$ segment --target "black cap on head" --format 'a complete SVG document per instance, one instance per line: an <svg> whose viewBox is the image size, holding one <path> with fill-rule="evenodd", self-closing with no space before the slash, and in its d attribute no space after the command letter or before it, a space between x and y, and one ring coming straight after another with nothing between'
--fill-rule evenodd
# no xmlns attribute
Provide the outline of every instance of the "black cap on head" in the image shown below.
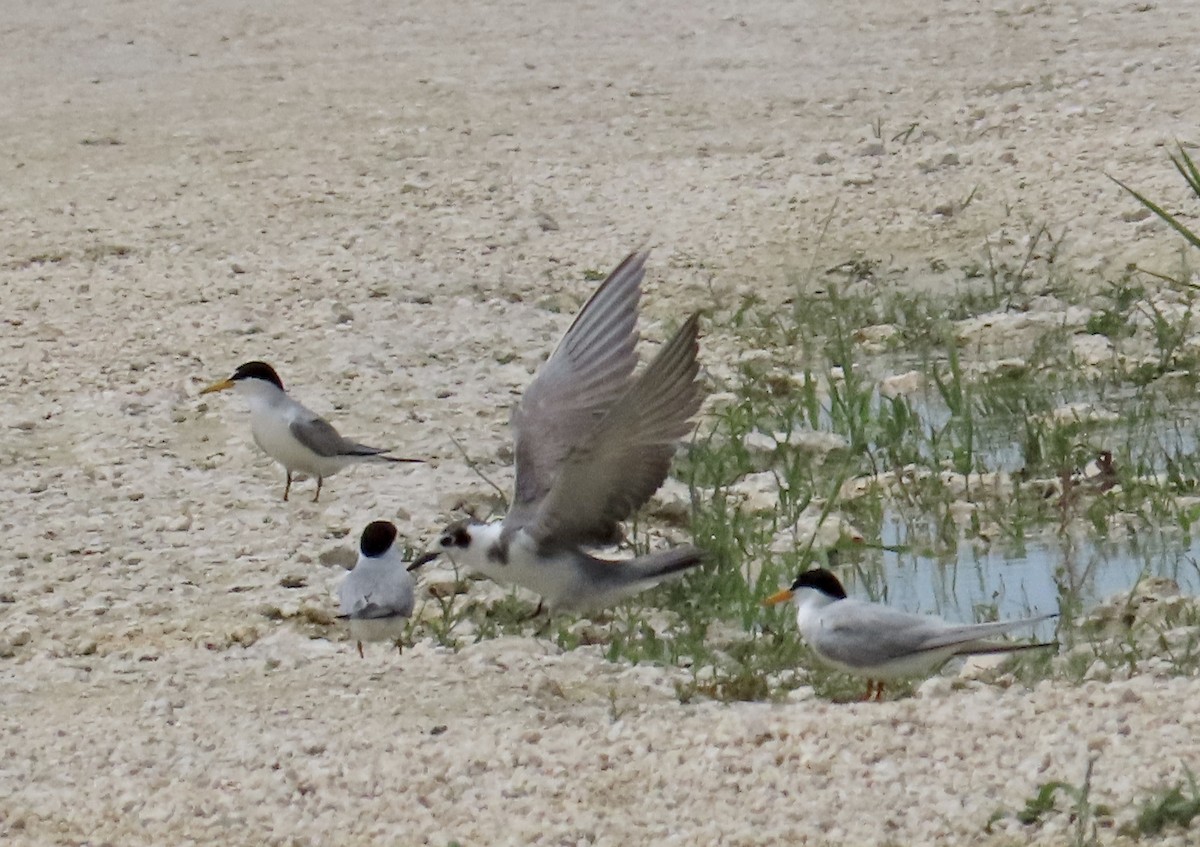
<svg viewBox="0 0 1200 847"><path fill-rule="evenodd" d="M247 379L259 379L276 385L280 390L284 390L284 386L275 370L267 363L259 361L254 361L241 364L230 378L232 382Z"/></svg>
<svg viewBox="0 0 1200 847"><path fill-rule="evenodd" d="M841 583L833 573L827 570L819 568L801 573L792 585L790 590L795 591L804 588L808 588L816 590L836 599L846 599L847 595Z"/></svg>
<svg viewBox="0 0 1200 847"><path fill-rule="evenodd" d="M374 521L365 528L361 536L360 545L360 550L363 556L370 558L376 558L386 554L393 544L397 536L397 530L394 524L388 521Z"/></svg>

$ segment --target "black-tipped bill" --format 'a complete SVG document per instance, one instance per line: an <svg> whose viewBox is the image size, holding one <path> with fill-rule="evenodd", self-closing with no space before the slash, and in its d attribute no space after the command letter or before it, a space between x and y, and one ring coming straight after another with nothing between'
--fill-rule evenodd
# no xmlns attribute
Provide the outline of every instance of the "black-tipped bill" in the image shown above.
<svg viewBox="0 0 1200 847"><path fill-rule="evenodd" d="M411 572L415 571L434 559L441 555L441 551L432 551L424 553L410 564L408 565L407 570Z"/></svg>

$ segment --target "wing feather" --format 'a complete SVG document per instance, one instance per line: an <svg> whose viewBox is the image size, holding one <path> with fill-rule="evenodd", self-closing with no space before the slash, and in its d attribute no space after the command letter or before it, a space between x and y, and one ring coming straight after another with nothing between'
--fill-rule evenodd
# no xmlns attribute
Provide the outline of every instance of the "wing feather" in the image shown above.
<svg viewBox="0 0 1200 847"><path fill-rule="evenodd" d="M292 420L288 430L301 444L323 457L333 457L346 453L351 445L343 439L333 426L323 419L314 415L308 418Z"/></svg>
<svg viewBox="0 0 1200 847"><path fill-rule="evenodd" d="M997 645L985 643L985 639L1004 634L1019 628L1026 627L1054 616L1052 615L1042 615L1022 619L945 627L941 632L933 635L929 638L926 649L936 649L953 645L958 648L957 652L966 652L974 648L993 648Z"/></svg>
<svg viewBox="0 0 1200 847"><path fill-rule="evenodd" d="M667 477L677 441L689 431L691 417L699 410L704 394L698 379L698 314L690 316L644 371L602 419L589 438L575 445L564 461L547 494L530 517L526 528L542 546L550 548L607 543L615 536L619 524L649 499ZM506 518L506 531L517 527Z"/></svg>
<svg viewBox="0 0 1200 847"><path fill-rule="evenodd" d="M915 615L880 605L849 600L837 601L838 614L825 616L825 629L833 638L821 639L821 651L831 659L849 667L872 667L930 651L954 648L955 653L969 653L975 647L996 648L995 644L986 644L983 639L1026 626L1051 616L982 624L950 625L936 617Z"/></svg>
<svg viewBox="0 0 1200 847"><path fill-rule="evenodd" d="M593 431L615 400L625 391L637 363L635 348L637 340L636 324L646 252L631 253L590 297L523 395L512 416L515 442L516 479L514 505L518 507L534 503L548 494L564 458Z"/></svg>
<svg viewBox="0 0 1200 847"><path fill-rule="evenodd" d="M342 614L355 618L366 619L411 615L415 602L415 598L411 579L403 568L390 570L373 562L359 564L342 583L339 590L339 600Z"/></svg>
<svg viewBox="0 0 1200 847"><path fill-rule="evenodd" d="M328 458L339 456L370 456L388 452L385 448L376 448L346 439L330 424L320 417L314 415L308 418L293 420L289 426L289 431L299 442L320 456Z"/></svg>
<svg viewBox="0 0 1200 847"><path fill-rule="evenodd" d="M823 629L829 637L820 637L820 651L832 660L848 667L874 667L921 652L926 646L930 637L942 630L938 621L879 605L851 600L841 600L835 603L837 614L825 614L822 618Z"/></svg>

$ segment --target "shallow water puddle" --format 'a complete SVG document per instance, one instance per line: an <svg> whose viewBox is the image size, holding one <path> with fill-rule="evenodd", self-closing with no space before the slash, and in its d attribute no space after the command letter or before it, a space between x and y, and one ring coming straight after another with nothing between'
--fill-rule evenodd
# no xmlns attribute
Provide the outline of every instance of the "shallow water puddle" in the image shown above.
<svg viewBox="0 0 1200 847"><path fill-rule="evenodd" d="M1127 592L1146 576L1172 579L1184 594L1200 594L1200 540L1181 538L1179 532L1163 532L1120 541L1090 539L1079 534L1061 536L1051 533L1026 541L1022 549L963 544L949 561L919 554L905 548L906 534L904 522L894 516L884 518L881 541L885 548L877 566L858 568L851 589L909 611L938 614L950 620L968 622L995 618L1004 619L1059 611L1061 602L1077 597L1086 611L1115 594ZM1055 629L1053 620L1036 628L1038 637L1050 637Z"/></svg>

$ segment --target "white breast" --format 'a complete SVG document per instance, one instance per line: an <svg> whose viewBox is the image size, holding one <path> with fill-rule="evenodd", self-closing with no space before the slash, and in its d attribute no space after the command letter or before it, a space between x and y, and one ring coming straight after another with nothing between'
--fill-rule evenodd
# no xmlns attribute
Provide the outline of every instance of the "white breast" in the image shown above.
<svg viewBox="0 0 1200 847"><path fill-rule="evenodd" d="M396 617L371 619L352 618L348 620L351 637L357 641L367 642L396 641L403 637L407 624L407 617L394 616Z"/></svg>
<svg viewBox="0 0 1200 847"><path fill-rule="evenodd" d="M283 403L273 402L253 395L250 399L252 433L255 441L261 449L290 471L299 471L314 476L328 477L349 464L349 459L341 457L321 457L301 444L291 433L290 428L293 421L307 411L285 398Z"/></svg>
<svg viewBox="0 0 1200 847"><path fill-rule="evenodd" d="M465 550L454 550L452 555L455 560L501 584L516 585L538 594L551 609L568 609L572 607L571 600L578 594L578 581L582 578L575 556L568 552L548 557L539 557L534 542L522 531L518 531L513 537L508 549L507 561L503 561L487 554L499 543L501 524L497 523L472 527L472 544Z"/></svg>

